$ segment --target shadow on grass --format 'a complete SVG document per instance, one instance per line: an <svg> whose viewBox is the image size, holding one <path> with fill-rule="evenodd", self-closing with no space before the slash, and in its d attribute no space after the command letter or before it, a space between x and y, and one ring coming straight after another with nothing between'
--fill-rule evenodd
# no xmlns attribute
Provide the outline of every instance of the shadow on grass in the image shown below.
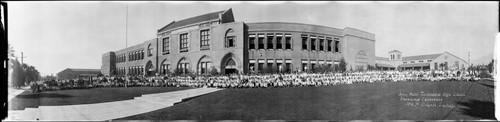
<svg viewBox="0 0 500 122"><path fill-rule="evenodd" d="M72 97L74 96L64 94L52 93L32 93L28 94L24 94L15 96L18 98L25 99L31 99L48 98L67 98Z"/></svg>
<svg viewBox="0 0 500 122"><path fill-rule="evenodd" d="M462 108L461 111L462 113L473 117L477 117L483 119L495 119L494 112L495 112L494 107L494 103L488 101L470 100L466 102L457 102L457 104L465 107L466 108Z"/></svg>
<svg viewBox="0 0 500 122"><path fill-rule="evenodd" d="M482 85L490 88L494 88L494 86L492 85L479 83Z"/></svg>

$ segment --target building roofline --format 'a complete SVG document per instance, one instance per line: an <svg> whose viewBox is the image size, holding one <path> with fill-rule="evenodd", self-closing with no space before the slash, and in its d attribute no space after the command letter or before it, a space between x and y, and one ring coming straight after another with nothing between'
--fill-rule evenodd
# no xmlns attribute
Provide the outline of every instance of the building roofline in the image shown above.
<svg viewBox="0 0 500 122"><path fill-rule="evenodd" d="M316 26L326 28L334 29L339 30L343 30L343 29L331 27L319 25L313 24L302 23L290 22L249 22L244 24L271 24L275 23L280 24L294 24L301 25Z"/></svg>

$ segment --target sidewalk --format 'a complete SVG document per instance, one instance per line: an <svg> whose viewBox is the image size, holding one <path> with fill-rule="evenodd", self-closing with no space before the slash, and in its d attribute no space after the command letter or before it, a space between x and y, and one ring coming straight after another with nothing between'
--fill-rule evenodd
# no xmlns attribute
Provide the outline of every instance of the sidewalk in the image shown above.
<svg viewBox="0 0 500 122"><path fill-rule="evenodd" d="M58 106L41 106L38 108L27 108L24 110L12 110L8 111L8 117L4 120L27 120L31 121L38 120L63 120L67 121L76 120L84 121L95 120L99 121L116 119L130 116L149 112L172 106L176 103L180 102L185 99L202 95L217 91L222 89L210 88L199 88L193 89L179 91L160 93L143 95L140 97L136 97L132 100L128 100L91 104L70 105Z"/></svg>
<svg viewBox="0 0 500 122"><path fill-rule="evenodd" d="M14 88L8 87L8 101L9 101L15 97L16 96L27 90L29 90L29 87L21 87L20 89L16 89Z"/></svg>

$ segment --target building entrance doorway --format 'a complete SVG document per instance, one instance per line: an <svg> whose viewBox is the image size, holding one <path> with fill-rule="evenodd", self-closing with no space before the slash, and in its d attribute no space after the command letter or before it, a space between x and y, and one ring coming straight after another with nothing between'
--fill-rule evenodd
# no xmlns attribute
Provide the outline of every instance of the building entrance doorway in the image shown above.
<svg viewBox="0 0 500 122"><path fill-rule="evenodd" d="M235 61L233 59L229 59L226 63L224 71L225 74L234 74L238 73L237 67Z"/></svg>
<svg viewBox="0 0 500 122"><path fill-rule="evenodd" d="M155 74L155 69L151 61L148 61L146 64L145 71L146 69L145 75L148 76L154 76Z"/></svg>

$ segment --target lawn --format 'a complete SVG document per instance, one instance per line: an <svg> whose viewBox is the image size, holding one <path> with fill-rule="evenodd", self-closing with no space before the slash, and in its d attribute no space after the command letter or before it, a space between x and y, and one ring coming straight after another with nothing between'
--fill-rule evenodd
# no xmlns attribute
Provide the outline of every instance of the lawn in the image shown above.
<svg viewBox="0 0 500 122"><path fill-rule="evenodd" d="M144 94L148 94L166 92L179 90L190 89L188 88L162 87L130 87L126 88L122 87L109 87L107 88L78 89L70 90L50 91L46 91L39 93L33 93L26 91L20 94L14 98L10 101L8 106L9 110L22 110L26 108L35 108L39 106L45 106L68 105L84 104L97 103L108 102L133 99L134 97L138 97Z"/></svg>
<svg viewBox="0 0 500 122"><path fill-rule="evenodd" d="M372 83L332 86L312 87L274 88L238 89L226 89L195 98L175 105L170 107L147 113L121 118L121 120L178 120L195 119L218 120L231 120L235 119L240 120L252 120L256 119L271 120L280 120L284 119L291 120L363 120L367 119L372 120L402 119L407 120L476 119L494 119L493 90L493 82L489 81L471 82L458 82L454 81L434 82L426 81L428 82L402 82L380 83ZM430 104L447 105L447 107L417 106L409 106L406 101L401 101L400 94L417 93L421 92L430 93L448 93L453 94L458 93L466 96L436 97L432 97L442 99L442 101L428 102L420 102Z"/></svg>

